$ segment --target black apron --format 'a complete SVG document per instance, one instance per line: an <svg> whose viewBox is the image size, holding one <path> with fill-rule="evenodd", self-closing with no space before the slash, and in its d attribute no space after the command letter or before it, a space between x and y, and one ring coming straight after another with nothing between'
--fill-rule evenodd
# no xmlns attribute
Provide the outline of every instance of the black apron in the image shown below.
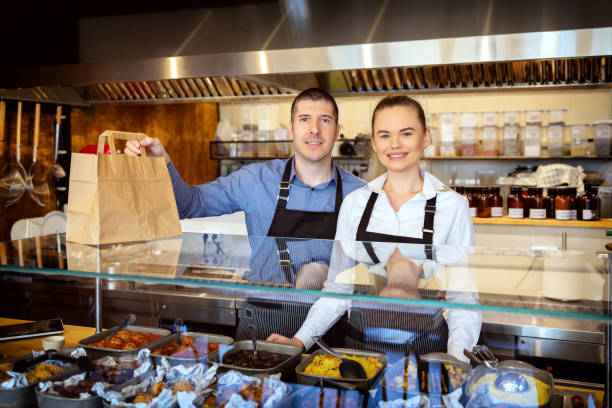
<svg viewBox="0 0 612 408"><path fill-rule="evenodd" d="M287 209L291 184L290 180L293 158L287 161L279 188L279 193L275 213L267 235L275 238L279 265L287 281L293 286L296 275L291 266L290 252L287 243L293 241L307 241L307 239L318 239L333 240L335 236L337 220L343 197L341 174L336 166L337 183L335 201L335 208L333 212L318 212ZM256 326L258 339L264 339L274 332L287 337L293 337L305 320L312 303L306 302L296 302L293 296L281 301L248 299L244 312L241 317L236 338L241 339L249 339L246 327L251 324ZM336 339L342 339L340 323L338 324L324 337L329 340L335 338L331 343L337 347L343 345Z"/></svg>
<svg viewBox="0 0 612 408"><path fill-rule="evenodd" d="M347 347L381 352L387 354L388 360L393 361L408 354L407 342L411 343L419 354L425 354L433 352L447 352L448 327L441 309L434 309L423 307L408 307L401 305L381 305L375 309L360 307L352 307L345 342ZM429 260L433 259L433 230L436 207L436 196L426 201L422 238L409 237L370 232L367 229L378 194L372 192L364 210L356 235L356 241L361 241L373 263L381 263L371 243L378 242L421 244L425 246L425 257Z"/></svg>

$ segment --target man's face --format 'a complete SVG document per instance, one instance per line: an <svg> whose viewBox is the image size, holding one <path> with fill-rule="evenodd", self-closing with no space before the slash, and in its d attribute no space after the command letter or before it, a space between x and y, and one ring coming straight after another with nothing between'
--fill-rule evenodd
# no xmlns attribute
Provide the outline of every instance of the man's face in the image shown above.
<svg viewBox="0 0 612 408"><path fill-rule="evenodd" d="M334 144L338 137L339 133L339 127L334 116L334 111L331 103L323 100L315 101L308 99L304 99L297 102L295 106L295 114L289 130L294 145L295 155L311 162L319 162L330 157Z"/></svg>

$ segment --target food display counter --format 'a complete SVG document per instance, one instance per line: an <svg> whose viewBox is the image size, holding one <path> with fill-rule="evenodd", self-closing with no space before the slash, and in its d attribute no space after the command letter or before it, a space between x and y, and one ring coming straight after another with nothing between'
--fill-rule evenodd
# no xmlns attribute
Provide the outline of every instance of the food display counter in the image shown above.
<svg viewBox="0 0 612 408"><path fill-rule="evenodd" d="M129 313L136 314L136 325L175 330L175 318L182 318L189 332L202 332L235 340L233 354L245 353L246 365L252 363L250 333L257 339L262 351L276 353L284 346L264 342L270 333L286 330L288 320L304 319L314 303L331 305L323 314L333 314L331 306L345 312L323 339L347 355L369 357L384 354L375 364L381 364L365 387L329 377L325 360L316 360L326 374L318 376L310 365L316 355L331 357L313 345L301 357L279 362L280 384L268 383L274 370L257 370L223 363L223 351L201 363L201 375L209 380L208 388L217 390L216 399L232 390L244 400L251 398L246 386L235 386L246 378L263 378L263 391L280 396L271 406L354 406L359 407L418 406L425 401L435 406L483 406L483 401L520 406L566 406L575 398L601 406L607 402L610 366L610 262L607 252L541 249L435 247L433 261L424 261L423 246L399 244L398 249L407 262L405 284L393 288L384 265L365 261L363 243L316 240L290 241L291 274L281 268L274 238L215 234L212 246L208 234L186 233L181 237L155 241L93 246L70 243L58 235L1 243L3 256L0 263L3 319L0 326L17 322L11 319L37 320L62 317L68 351L99 328L116 326ZM520 374L528 383L532 394L504 395L493 383L505 370ZM41 338L0 342L0 354L14 358L42 347ZM443 321L448 327L448 342L433 344L433 328ZM488 367L493 361L472 347L485 345L500 361L500 374ZM197 407L211 404L210 395L198 388ZM377 253L385 254L393 244L373 244ZM479 352L470 362L462 350ZM357 319L363 319L361 332L354 334ZM459 337L476 332L474 343ZM361 336L363 346L355 347L355 336ZM291 345L279 354L294 355ZM256 322L255 332L244 326ZM219 363L217 373L206 371ZM492 378L488 388L478 386Z"/></svg>

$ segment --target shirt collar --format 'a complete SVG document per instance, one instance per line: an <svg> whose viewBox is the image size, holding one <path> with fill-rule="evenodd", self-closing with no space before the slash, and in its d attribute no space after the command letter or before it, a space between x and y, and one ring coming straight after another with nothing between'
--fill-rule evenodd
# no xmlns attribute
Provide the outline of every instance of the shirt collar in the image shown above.
<svg viewBox="0 0 612 408"><path fill-rule="evenodd" d="M420 170L420 174L424 179L422 191L415 195L415 197L422 198L428 200L435 196L439 192L446 191L450 189L434 176L424 170ZM384 173L384 174L369 182L367 186L370 190L379 194L383 193L383 187L389 173Z"/></svg>
<svg viewBox="0 0 612 408"><path fill-rule="evenodd" d="M324 182L314 187L317 188L325 188L333 180L337 185L338 181L338 174L336 170L336 164L332 159L332 174L331 178L329 182ZM293 183L295 178L295 184L302 186L311 187L302 182L296 177L297 175L295 171L295 158L292 162L292 166L290 176L290 183ZM292 158L286 160L286 162Z"/></svg>

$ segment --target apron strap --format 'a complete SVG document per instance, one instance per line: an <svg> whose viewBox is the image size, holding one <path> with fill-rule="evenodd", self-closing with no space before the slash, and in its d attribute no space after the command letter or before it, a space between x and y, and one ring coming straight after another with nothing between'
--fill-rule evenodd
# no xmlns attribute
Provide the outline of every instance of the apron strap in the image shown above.
<svg viewBox="0 0 612 408"><path fill-rule="evenodd" d="M290 178L293 160L293 157L287 161L282 178L280 184L279 189L279 193L277 201L277 209L281 208L285 209L289 198L290 184Z"/></svg>
<svg viewBox="0 0 612 408"><path fill-rule="evenodd" d="M277 252L279 257L279 261L281 269L287 281L293 285L295 277L292 271L291 265L290 254L287 243L287 238L275 237L275 240L277 248Z"/></svg>

